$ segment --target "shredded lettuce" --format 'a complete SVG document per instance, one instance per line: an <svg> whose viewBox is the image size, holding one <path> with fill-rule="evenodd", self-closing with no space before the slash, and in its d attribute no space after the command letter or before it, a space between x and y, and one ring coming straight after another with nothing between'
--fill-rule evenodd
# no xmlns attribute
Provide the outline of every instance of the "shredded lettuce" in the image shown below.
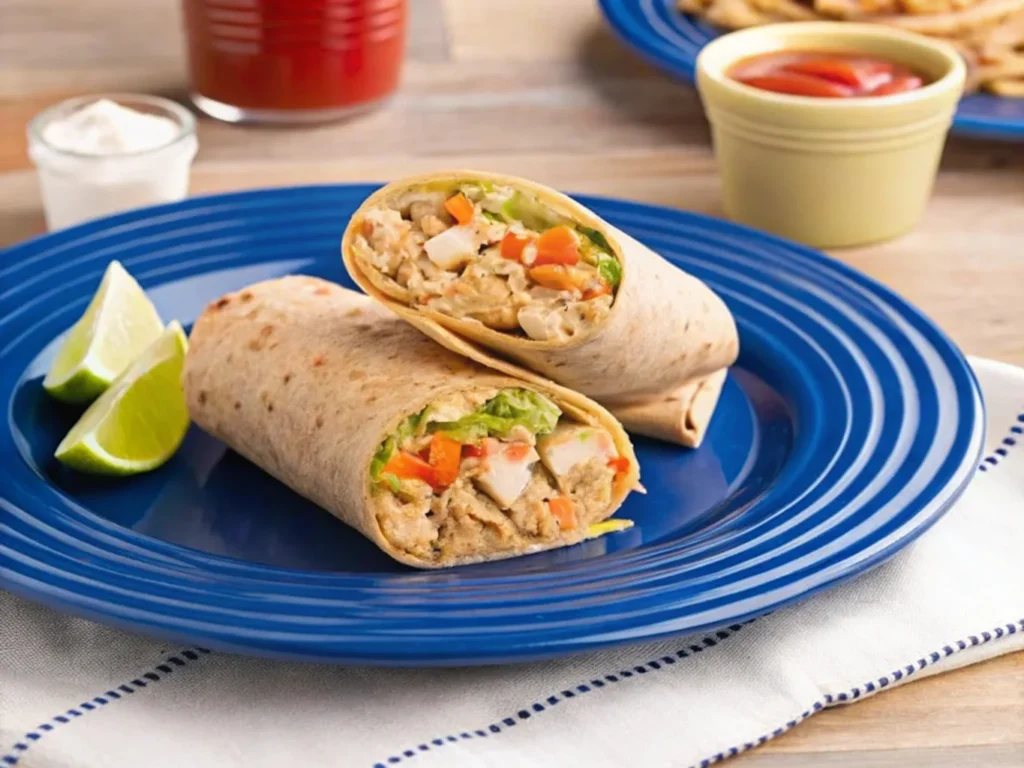
<svg viewBox="0 0 1024 768"><path fill-rule="evenodd" d="M603 253L598 255L597 269L603 280L613 289L617 288L621 280L621 264L612 256Z"/></svg>
<svg viewBox="0 0 1024 768"><path fill-rule="evenodd" d="M541 232L565 222L563 218L532 196L517 190L509 199L502 204L500 213L508 222L519 221L527 228L537 232Z"/></svg>
<svg viewBox="0 0 1024 768"><path fill-rule="evenodd" d="M602 233L595 229L580 225L576 225L577 230L586 237L596 246L609 253L613 250L607 240Z"/></svg>
<svg viewBox="0 0 1024 768"><path fill-rule="evenodd" d="M370 472L371 478L375 483L380 479L382 470L390 459L394 452L396 444L394 436L388 436L382 443L375 454L370 465Z"/></svg>
<svg viewBox="0 0 1024 768"><path fill-rule="evenodd" d="M370 468L371 479L375 482L383 480L389 484L397 492L399 485L399 479L391 473L382 473L382 471L398 447L409 438L421 433L426 425L426 418L429 408L425 408L418 413L410 416L400 424L393 435L387 437L381 444L371 461Z"/></svg>
<svg viewBox="0 0 1024 768"><path fill-rule="evenodd" d="M388 472L380 474L380 480L386 482L394 493L398 493L401 488L401 483L399 478L395 474Z"/></svg>
<svg viewBox="0 0 1024 768"><path fill-rule="evenodd" d="M505 437L515 426L522 426L535 435L551 433L555 427L562 412L547 396L524 389L510 388L503 390L473 413L451 422L434 422L429 425L430 431L440 431L462 442L469 442L488 436Z"/></svg>

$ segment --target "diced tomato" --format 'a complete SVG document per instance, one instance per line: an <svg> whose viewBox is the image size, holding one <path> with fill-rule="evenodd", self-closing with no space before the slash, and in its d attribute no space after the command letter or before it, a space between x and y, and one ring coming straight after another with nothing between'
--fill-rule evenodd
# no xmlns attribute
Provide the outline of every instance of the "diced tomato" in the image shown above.
<svg viewBox="0 0 1024 768"><path fill-rule="evenodd" d="M548 501L549 509L551 514L559 524L560 530L572 530L576 528L577 524L576 514L573 503L570 499L564 496L559 496Z"/></svg>
<svg viewBox="0 0 1024 768"><path fill-rule="evenodd" d="M628 458L619 456L611 459L608 462L608 466L614 470L618 474L627 472L630 466L630 462Z"/></svg>
<svg viewBox="0 0 1024 768"><path fill-rule="evenodd" d="M611 295L612 291L610 286L602 280L596 287L590 287L584 292L582 297L584 301L597 298L603 295Z"/></svg>
<svg viewBox="0 0 1024 768"><path fill-rule="evenodd" d="M434 433L429 446L429 462L433 470L433 480L429 481L432 487L436 489L448 488L457 479L461 463L462 447L460 443L452 438L440 433Z"/></svg>
<svg viewBox="0 0 1024 768"><path fill-rule="evenodd" d="M551 228L542 233L537 241L537 257L533 265L537 266L550 264L575 265L580 260L578 240L574 232L566 225Z"/></svg>
<svg viewBox="0 0 1024 768"><path fill-rule="evenodd" d="M455 218L458 224L463 225L470 223L473 219L475 214L475 209L473 203L462 193L460 192L455 195L447 199L444 204L445 209Z"/></svg>
<svg viewBox="0 0 1024 768"><path fill-rule="evenodd" d="M922 78L913 75L897 77L873 90L870 95L875 96L889 95L911 91L920 88L923 84Z"/></svg>
<svg viewBox="0 0 1024 768"><path fill-rule="evenodd" d="M530 445L526 443L516 442L508 445L504 452L505 456L511 461L515 462L519 462L525 459L529 453L530 449Z"/></svg>
<svg viewBox="0 0 1024 768"><path fill-rule="evenodd" d="M854 95L854 90L847 86L820 78L793 72L781 72L777 73L743 78L738 80L747 85L764 90L794 95L840 98Z"/></svg>
<svg viewBox="0 0 1024 768"><path fill-rule="evenodd" d="M484 455L483 446L476 444L466 444L462 446L462 455L468 458L476 458Z"/></svg>
<svg viewBox="0 0 1024 768"><path fill-rule="evenodd" d="M547 264L539 267L534 267L529 270L530 277L541 286L557 290L571 291L579 288L579 277L564 266L552 264Z"/></svg>
<svg viewBox="0 0 1024 768"><path fill-rule="evenodd" d="M396 451L382 469L382 474L387 473L393 474L401 479L418 479L433 485L434 470L428 463L415 454L405 451Z"/></svg>
<svg viewBox="0 0 1024 768"><path fill-rule="evenodd" d="M516 261L521 261L523 251L525 247L530 241L530 237L521 237L511 232L507 232L501 242L500 247L500 253L503 258Z"/></svg>
<svg viewBox="0 0 1024 768"><path fill-rule="evenodd" d="M893 65L888 62L880 60L832 57L826 58L803 59L786 64L782 69L787 72L794 72L808 75L845 85L861 92L870 91L889 81L893 71Z"/></svg>

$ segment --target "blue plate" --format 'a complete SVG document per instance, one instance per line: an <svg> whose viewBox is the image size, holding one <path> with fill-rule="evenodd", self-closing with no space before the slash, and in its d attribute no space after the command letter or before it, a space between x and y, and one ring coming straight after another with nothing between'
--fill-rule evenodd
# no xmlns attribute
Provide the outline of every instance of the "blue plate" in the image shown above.
<svg viewBox="0 0 1024 768"><path fill-rule="evenodd" d="M622 39L653 64L672 74L694 83L696 57L701 48L712 39L722 34L722 30L678 11L676 0L598 0L604 16ZM1003 98L988 94L975 93L962 99L953 121L953 133L983 138L1017 141L1024 140L1024 99Z"/></svg>
<svg viewBox="0 0 1024 768"><path fill-rule="evenodd" d="M880 285L816 252L735 225L679 211L608 199L580 198L586 205L707 282L725 298L738 320L742 349L703 447L694 452L643 438L635 442L648 495L633 494L619 514L638 522L634 529L563 550L440 572L417 572L389 561L374 546L196 428L170 463L149 475L117 480L81 476L56 465L51 453L78 413L47 398L40 385L60 335L82 313L109 260L119 258L149 291L163 317L192 321L210 299L254 281L300 271L352 285L339 262L339 238L348 217L374 187L360 185L279 189L200 198L113 217L33 240L0 253L0 395L8 415L0 436L0 586L61 610L153 635L249 654L383 665L456 665L532 659L725 625L769 611L878 564L928 528L963 489L974 469L984 438L979 390L960 352L930 321Z"/></svg>

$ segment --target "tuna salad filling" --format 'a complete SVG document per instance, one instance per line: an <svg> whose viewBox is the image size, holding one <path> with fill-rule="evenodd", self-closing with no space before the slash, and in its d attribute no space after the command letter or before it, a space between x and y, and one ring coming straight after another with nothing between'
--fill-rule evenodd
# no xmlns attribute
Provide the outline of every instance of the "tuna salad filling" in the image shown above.
<svg viewBox="0 0 1024 768"><path fill-rule="evenodd" d="M449 395L406 419L395 432L382 442L370 466L370 479L378 524L385 537L396 547L424 559L465 557L565 540L578 541L608 512L617 478L629 470L629 459L620 457L610 434L603 428L582 424L566 416L550 398L527 389L509 388Z"/></svg>
<svg viewBox="0 0 1024 768"><path fill-rule="evenodd" d="M422 306L455 318L475 320L493 329L539 340L565 340L601 323L610 311L621 277L621 266L604 236L598 231L573 222L522 190L486 182L463 182L439 188L427 187L410 191L390 202L366 210L351 244L357 265L380 290L403 303Z"/></svg>

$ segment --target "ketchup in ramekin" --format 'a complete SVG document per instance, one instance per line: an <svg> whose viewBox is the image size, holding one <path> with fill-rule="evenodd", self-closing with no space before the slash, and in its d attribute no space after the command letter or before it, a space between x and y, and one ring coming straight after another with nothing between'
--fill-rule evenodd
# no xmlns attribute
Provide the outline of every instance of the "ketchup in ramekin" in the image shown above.
<svg viewBox="0 0 1024 768"><path fill-rule="evenodd" d="M926 84L925 78L905 66L877 56L820 51L776 51L753 56L739 61L727 70L727 75L737 81L763 90L794 95L831 98L874 97L907 92L921 88Z"/></svg>
<svg viewBox="0 0 1024 768"><path fill-rule="evenodd" d="M398 85L404 51L408 0L183 0L192 95L197 106L212 117L233 122L297 123L331 120L368 108L389 96Z"/></svg>

